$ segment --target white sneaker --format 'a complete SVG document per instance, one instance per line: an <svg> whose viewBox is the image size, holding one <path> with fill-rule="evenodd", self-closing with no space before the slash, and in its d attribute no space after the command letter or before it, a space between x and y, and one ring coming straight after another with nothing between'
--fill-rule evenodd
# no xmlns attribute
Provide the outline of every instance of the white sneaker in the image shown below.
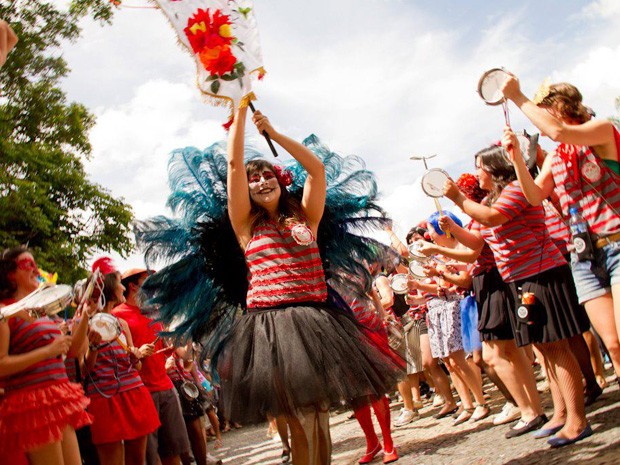
<svg viewBox="0 0 620 465"><path fill-rule="evenodd" d="M510 402L506 402L501 411L501 412L494 417L493 422L494 425L498 425L505 424L511 422L520 418L520 409L516 406Z"/></svg>
<svg viewBox="0 0 620 465"><path fill-rule="evenodd" d="M433 398L433 401L432 406L434 407L438 407L444 404L445 402L445 400L442 395L436 393Z"/></svg>
<svg viewBox="0 0 620 465"><path fill-rule="evenodd" d="M406 425L410 423L419 418L420 414L416 411L409 410L402 407L399 417L394 421L394 426L398 427Z"/></svg>

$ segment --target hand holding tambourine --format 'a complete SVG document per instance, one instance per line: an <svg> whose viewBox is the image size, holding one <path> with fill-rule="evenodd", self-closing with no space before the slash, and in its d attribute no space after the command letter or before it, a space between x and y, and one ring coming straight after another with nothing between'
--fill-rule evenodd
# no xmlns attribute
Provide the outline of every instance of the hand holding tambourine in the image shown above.
<svg viewBox="0 0 620 465"><path fill-rule="evenodd" d="M452 179L453 178L448 178L445 182L443 189L444 196L456 203L457 200L462 194L458 186Z"/></svg>
<svg viewBox="0 0 620 465"><path fill-rule="evenodd" d="M442 231L443 231L447 233L453 232L452 231L456 225L456 224L452 218L446 215L441 215L438 220L438 223Z"/></svg>
<svg viewBox="0 0 620 465"><path fill-rule="evenodd" d="M509 72L506 72L507 76L500 88L501 93L508 99L514 101L518 96L522 94L519 81L517 77L513 74Z"/></svg>
<svg viewBox="0 0 620 465"><path fill-rule="evenodd" d="M62 335L53 340L52 343L46 346L49 354L49 357L52 358L66 355L71 345L72 341L72 336Z"/></svg>

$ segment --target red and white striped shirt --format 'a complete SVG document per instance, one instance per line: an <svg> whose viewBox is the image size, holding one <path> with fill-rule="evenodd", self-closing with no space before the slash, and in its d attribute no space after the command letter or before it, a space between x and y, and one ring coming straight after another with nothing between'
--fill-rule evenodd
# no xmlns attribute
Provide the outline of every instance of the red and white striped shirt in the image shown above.
<svg viewBox="0 0 620 465"><path fill-rule="evenodd" d="M27 353L50 344L57 338L61 336L61 332L57 324L48 317L42 317L31 322L18 318L12 318L8 321L10 332L9 355L17 355ZM7 392L33 387L42 387L52 384L58 384L69 381L63 359L59 356L40 361L30 366L25 370L4 378L4 386Z"/></svg>
<svg viewBox="0 0 620 465"><path fill-rule="evenodd" d="M568 245L571 241L571 233L569 228L562 218L558 215L562 215L555 209L556 208L547 201L542 204L545 210L545 222L550 236L559 251L565 256L568 254Z"/></svg>
<svg viewBox="0 0 620 465"><path fill-rule="evenodd" d="M599 237L604 237L620 231L620 216L615 212L620 212L620 177L614 173L602 159L595 154L590 147L586 146L571 145L562 143L557 147L552 164L552 172L555 185L555 191L559 198L564 217L568 218L570 206L576 205L581 215L587 222L592 233ZM614 128L618 156L620 160L620 138L618 131Z"/></svg>
<svg viewBox="0 0 620 465"><path fill-rule="evenodd" d="M247 308L266 308L288 304L304 302L324 302L327 298L327 290L322 263L317 244L313 238L309 244L305 245L298 243L289 228L281 230L272 222L267 222L256 228L255 232L246 249L245 256L249 271L249 286L247 296Z"/></svg>
<svg viewBox="0 0 620 465"><path fill-rule="evenodd" d="M493 252L485 241L485 243L479 256L475 262L468 266L468 273L473 277L489 271L496 266ZM482 227L480 223L472 219L468 226L469 231L476 232L480 232Z"/></svg>
<svg viewBox="0 0 620 465"><path fill-rule="evenodd" d="M496 264L499 272L505 282L511 282L527 278L541 273L547 270L567 264L564 258L551 239L545 224L545 214L542 206L535 207L529 204L517 181L513 181L504 188L500 196L492 206L496 210L508 218L507 222L501 225L493 227L482 226L481 234L493 252Z"/></svg>

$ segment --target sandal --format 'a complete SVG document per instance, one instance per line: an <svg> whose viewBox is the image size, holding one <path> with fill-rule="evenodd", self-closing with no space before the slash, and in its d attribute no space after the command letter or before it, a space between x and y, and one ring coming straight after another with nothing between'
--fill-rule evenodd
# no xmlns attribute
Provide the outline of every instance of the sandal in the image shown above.
<svg viewBox="0 0 620 465"><path fill-rule="evenodd" d="M441 419L453 414L457 412L458 408L458 407L455 406L453 409L445 410L442 409L441 411L433 416L436 419Z"/></svg>
<svg viewBox="0 0 620 465"><path fill-rule="evenodd" d="M476 406L476 407L471 418L474 422L476 422L486 418L490 415L491 411L488 405L489 404L480 404Z"/></svg>
<svg viewBox="0 0 620 465"><path fill-rule="evenodd" d="M471 408L467 409L464 409L458 417L454 420L453 425L454 426L460 425L461 424L469 420L472 416L475 409Z"/></svg>

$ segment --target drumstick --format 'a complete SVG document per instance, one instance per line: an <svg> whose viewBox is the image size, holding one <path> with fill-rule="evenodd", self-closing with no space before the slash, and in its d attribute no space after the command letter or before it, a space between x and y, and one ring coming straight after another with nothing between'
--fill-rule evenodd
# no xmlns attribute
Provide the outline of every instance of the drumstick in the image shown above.
<svg viewBox="0 0 620 465"><path fill-rule="evenodd" d="M174 350L174 346L167 346L169 347L165 347L156 351L155 354L157 354L168 351Z"/></svg>

